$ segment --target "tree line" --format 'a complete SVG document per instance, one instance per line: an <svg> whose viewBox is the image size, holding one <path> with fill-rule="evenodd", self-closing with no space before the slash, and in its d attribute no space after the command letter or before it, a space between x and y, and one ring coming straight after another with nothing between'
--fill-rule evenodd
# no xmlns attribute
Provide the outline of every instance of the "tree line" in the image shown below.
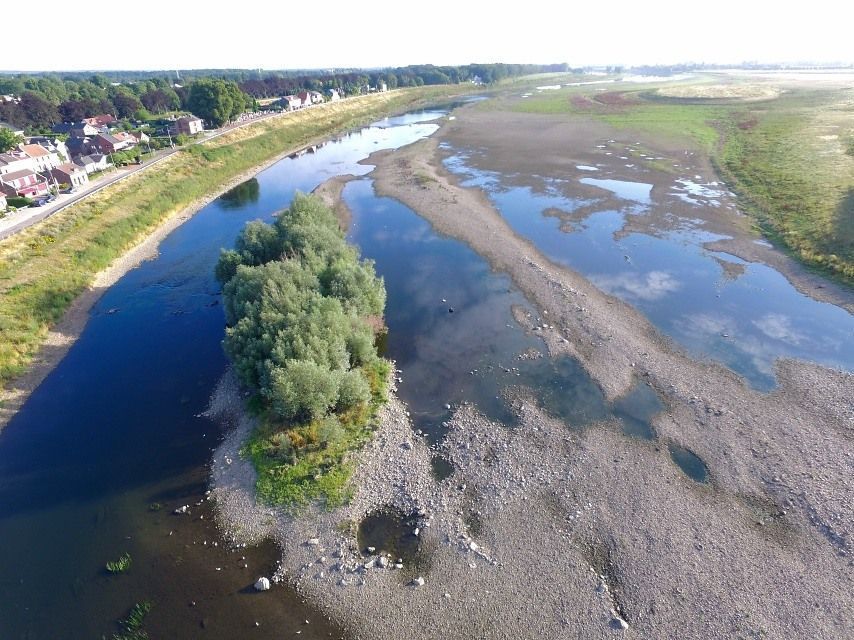
<svg viewBox="0 0 854 640"><path fill-rule="evenodd" d="M359 94L384 83L390 88L466 82L477 79L488 84L512 77L531 73L568 70L567 65L519 65L498 63L455 66L417 65L384 70L306 71L293 72L285 71L265 72L245 70L217 70L184 72L182 79L173 78L169 72L109 72L96 74L60 73L0 75L0 95L14 96L16 100L0 102L0 120L32 132L46 131L59 122L72 122L108 112L119 119L149 120L153 116L177 110L190 111L217 127L253 105L253 99L277 97L305 90L328 91L335 88L346 95Z"/></svg>
<svg viewBox="0 0 854 640"><path fill-rule="evenodd" d="M207 121L211 126L218 127L251 107L254 100L239 89L236 82L213 78L198 79L187 86L173 87L164 77L126 84L116 85L97 75L85 80L63 80L51 75L34 76L0 76L0 95L14 96L14 100L0 101L0 121L31 132L44 132L60 122L75 122L101 114L110 114L119 119L146 121L159 114L180 110L189 111Z"/></svg>

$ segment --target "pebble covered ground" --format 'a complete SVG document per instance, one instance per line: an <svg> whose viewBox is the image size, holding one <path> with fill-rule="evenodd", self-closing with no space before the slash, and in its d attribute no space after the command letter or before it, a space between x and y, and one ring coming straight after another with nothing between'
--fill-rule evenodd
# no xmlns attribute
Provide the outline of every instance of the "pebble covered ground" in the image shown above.
<svg viewBox="0 0 854 640"><path fill-rule="evenodd" d="M466 242L525 293L538 315L516 314L521 326L544 337L550 357L565 354L576 357L611 401L624 395L636 384L650 384L665 407L651 422L656 436L649 441L625 436L618 424L606 422L577 429L547 415L523 389L509 389L508 398L520 417L518 427L492 423L471 406L455 407L438 452L412 430L405 405L394 396L380 415L374 441L358 454L353 501L337 510L306 509L297 515L254 503L254 468L238 454L252 422L241 413L242 397L233 379L226 377L212 400L211 414L234 428L213 456L212 483L222 529L235 545L273 536L282 548L282 564L271 580L292 584L355 638L595 638L622 635L644 638L854 638L854 566L851 533L854 526L854 376L807 363L781 360L777 365L778 387L770 393L755 391L722 365L695 361L661 337L638 311L595 288L581 276L550 261L508 227L480 191L460 188L438 165L436 140L426 140L394 153L373 155L377 193L397 198L427 218L439 232ZM422 550L415 562L400 563L359 549L354 530L364 516L388 506L414 515ZM709 483L694 482L675 465L668 450L672 444L694 452L707 465ZM436 452L453 462L454 474L440 482L432 475L430 459Z"/></svg>

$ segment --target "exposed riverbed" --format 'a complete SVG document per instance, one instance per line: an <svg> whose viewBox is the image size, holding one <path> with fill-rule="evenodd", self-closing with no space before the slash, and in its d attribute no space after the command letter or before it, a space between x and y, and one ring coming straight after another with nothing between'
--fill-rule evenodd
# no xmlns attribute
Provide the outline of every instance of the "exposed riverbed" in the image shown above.
<svg viewBox="0 0 854 640"><path fill-rule="evenodd" d="M769 357L774 386L758 377L748 385L712 348L702 362L658 331L653 313L600 289L510 224L512 218L495 205L494 194L510 187L540 188L551 171L578 164L605 172L607 162L571 150L585 140L587 150L620 143L611 131L565 127L561 138L541 120L463 109L440 130L448 151L432 139L371 157L373 183L352 180L341 192L352 221L351 237L385 274L389 288L389 355L396 359L398 394L382 414L375 441L358 455L352 503L335 511L310 510L295 518L285 511L259 509L252 501L253 469L243 461L235 464L240 438L252 425L242 420L234 388L216 399L240 430L215 453L214 479L223 522L236 541L248 533L274 535L283 549L279 578L320 604L354 637L518 638L524 636L606 638L621 630L647 637L837 637L853 631L844 613L851 607L850 506L851 374L804 362ZM656 202L656 181L630 180L614 173L578 182L580 201L598 202L599 210L631 215ZM470 148L486 162L507 166L486 192L463 183L441 163L444 156ZM708 199L709 175L680 184L679 196ZM394 557L407 527L417 548L412 560ZM554 214L565 225L584 218L575 203ZM635 182L627 199L612 193L626 182ZM654 216L659 234L667 232L668 216ZM526 136L554 139L543 146L525 143ZM602 231L607 242L624 227ZM540 216L543 208L533 206L528 217ZM613 194L604 207L602 189ZM553 225L554 238L568 235ZM416 211L432 228L412 218Z"/></svg>
<svg viewBox="0 0 854 640"><path fill-rule="evenodd" d="M372 157L378 169L357 162L376 150L397 148L436 132L438 111L395 118L278 164L211 204L165 240L159 257L129 274L105 294L80 340L0 436L0 526L2 578L2 637L108 636L133 603L147 598L155 604L146 626L153 637L299 637L410 638L611 637L625 627L642 637L842 637L851 633L851 440L854 424L851 375L776 357L794 355L847 366L846 350L836 361L804 338L799 351L766 349L761 360L728 356L723 341L683 342L667 318L701 312L703 296L721 293L720 306L739 316L734 335L762 330L762 317L785 311L791 332L810 337L813 300L798 298L759 266L701 248L726 230L662 215L660 180L624 172L631 143L594 127L542 138L543 120L511 121L462 109L436 139ZM231 246L243 223L286 207L296 188L306 192L341 173L352 176L340 193L339 210L350 223L349 237L376 266L388 288L386 355L396 362L394 397L381 416L375 440L359 454L352 502L338 511L306 510L298 517L253 502L254 471L239 451L251 425L221 353L223 319L212 271L220 246ZM687 207L716 207L711 176L692 173L668 193ZM107 576L102 566L128 550L134 561L127 575ZM754 297L768 305L768 290L786 300L783 311L763 306L751 316L740 308ZM258 594L250 586L260 574L277 579L271 591ZM206 499L209 457L217 513ZM845 311L832 307L830 326L845 326ZM500 132L514 132L510 156ZM185 504L190 515L172 515Z"/></svg>

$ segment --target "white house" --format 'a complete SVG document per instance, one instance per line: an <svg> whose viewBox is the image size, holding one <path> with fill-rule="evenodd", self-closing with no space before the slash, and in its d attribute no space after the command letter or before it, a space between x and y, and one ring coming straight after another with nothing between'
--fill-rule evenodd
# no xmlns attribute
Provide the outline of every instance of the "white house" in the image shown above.
<svg viewBox="0 0 854 640"><path fill-rule="evenodd" d="M34 160L27 154L19 150L15 150L5 153L0 153L0 175L11 173L24 170L35 171L36 167Z"/></svg>
<svg viewBox="0 0 854 640"><path fill-rule="evenodd" d="M281 98L281 103L284 108L288 110L293 110L298 109L302 106L302 102L300 98L294 95L288 95Z"/></svg>
<svg viewBox="0 0 854 640"><path fill-rule="evenodd" d="M63 161L68 161L71 157L65 142L57 138L52 138L45 136L33 136L25 138L26 144L36 144L42 146L50 152L57 153Z"/></svg>
<svg viewBox="0 0 854 640"><path fill-rule="evenodd" d="M38 144L23 144L19 146L20 150L32 158L35 168L34 170L38 172L48 172L64 162L56 151L51 151Z"/></svg>
<svg viewBox="0 0 854 640"><path fill-rule="evenodd" d="M65 163L55 168L51 171L52 177L60 184L65 184L70 185L73 189L89 183L88 173L84 168L73 163Z"/></svg>
<svg viewBox="0 0 854 640"><path fill-rule="evenodd" d="M92 154L90 155L79 156L73 161L76 165L84 169L87 175L99 171L105 171L110 165L108 161L108 156L103 154Z"/></svg>

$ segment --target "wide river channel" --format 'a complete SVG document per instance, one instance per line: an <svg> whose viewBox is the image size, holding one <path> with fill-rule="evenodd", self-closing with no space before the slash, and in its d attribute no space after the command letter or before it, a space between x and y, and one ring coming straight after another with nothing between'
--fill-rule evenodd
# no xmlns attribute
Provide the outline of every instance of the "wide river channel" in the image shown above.
<svg viewBox="0 0 854 640"><path fill-rule="evenodd" d="M301 155L285 159L208 205L163 241L158 257L131 271L102 296L81 338L0 435L0 638L111 638L134 603L149 601L152 607L143 627L155 638L301 637L324 638L341 635L320 614L281 586L259 595L250 586L260 575L271 575L278 554L270 544L253 549L226 549L215 528L210 505L205 501L210 453L223 436L216 424L200 416L227 364L221 348L224 321L213 269L221 247L230 247L246 221L272 218L298 190L308 192L330 177L343 174L366 175L371 167L357 163L376 150L397 148L435 132L439 109L387 119ZM546 409L576 429L606 418L618 418L631 438L656 438L648 419L662 407L654 391L642 384L617 404L610 404L579 364L567 357L550 361L540 340L517 324L511 310L515 305L536 313L511 283L462 243L437 235L427 223L399 202L375 196L370 178L359 178L346 185L343 196L354 214L349 236L376 265L388 288L386 355L401 369L400 395L409 405L416 425L434 441L441 438L450 407L469 401L489 415L510 425L514 414L504 401L504 389L515 384L530 389ZM687 324L669 319L630 283L620 248L610 248L622 213L604 212L571 236L541 213L556 204L551 194L502 190L499 176L482 174L465 165L464 149L447 166L487 190L512 225L555 258L598 278L600 285L637 304L656 324L691 350L727 363L761 388L774 385L767 363L781 355L810 356L791 344L816 346L805 318L820 318L831 342L844 344L852 335L851 314L797 295L779 275L763 266L749 267L742 290L728 283L723 306L735 315L742 300L760 287L776 291L764 308L754 300L742 325L758 328L750 338L761 342L761 357L699 338L681 338ZM633 237L635 256L643 252L649 263L638 277L666 269L653 259L667 254L673 279L695 277L712 291L722 292L713 257L675 233L670 239ZM704 465L685 451L672 451L674 462L697 481L705 481ZM704 300L702 293L685 285L666 292L691 291L672 306L681 319L695 312L690 300ZM851 369L850 343L830 357L822 344L816 359ZM127 572L111 576L104 565L128 552L132 560ZM448 473L447 463L436 459L436 474ZM582 245L598 246L597 252L581 252ZM190 515L172 514L186 504Z"/></svg>

